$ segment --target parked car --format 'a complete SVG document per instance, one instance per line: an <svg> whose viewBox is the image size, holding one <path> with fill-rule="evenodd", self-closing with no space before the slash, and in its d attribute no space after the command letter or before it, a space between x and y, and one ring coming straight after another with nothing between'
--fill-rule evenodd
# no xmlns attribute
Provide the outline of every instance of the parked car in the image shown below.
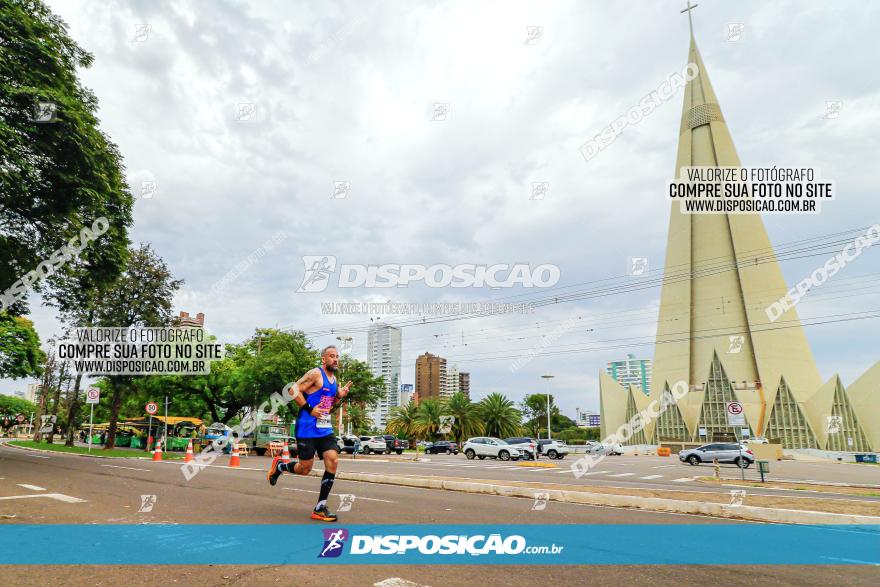
<svg viewBox="0 0 880 587"><path fill-rule="evenodd" d="M742 440L741 444L745 446L752 444L769 444L768 439L759 437L748 439Z"/></svg>
<svg viewBox="0 0 880 587"><path fill-rule="evenodd" d="M518 449L508 444L503 440L492 437L476 437L468 440L463 447L463 452L468 459L472 460L476 457L482 460L487 457L496 458L503 461L512 460L517 460L522 457L523 453Z"/></svg>
<svg viewBox="0 0 880 587"><path fill-rule="evenodd" d="M338 450L340 453L353 454L356 446L356 442L359 440L358 437L349 435L336 436Z"/></svg>
<svg viewBox="0 0 880 587"><path fill-rule="evenodd" d="M425 454L440 454L442 453L458 455L459 451L458 445L454 442L448 441L437 441L425 447Z"/></svg>
<svg viewBox="0 0 880 587"><path fill-rule="evenodd" d="M384 435L383 437L386 443L386 450L388 454L395 452L399 455L403 453L403 451L409 448L409 441L404 439L399 439L392 435Z"/></svg>
<svg viewBox="0 0 880 587"><path fill-rule="evenodd" d="M683 450L679 454L679 458L681 462L687 462L694 466L704 463L711 463L716 459L721 463L733 463L743 468L748 468L748 466L754 462L754 456L751 450L737 443L712 443L692 449Z"/></svg>
<svg viewBox="0 0 880 587"><path fill-rule="evenodd" d="M539 439L537 442L539 455L544 455L551 459L561 459L571 452L567 445L561 444L557 441L552 439Z"/></svg>
<svg viewBox="0 0 880 587"><path fill-rule="evenodd" d="M599 454L619 456L624 454L622 446L620 443L616 443L606 444L594 441L587 441L585 446L587 454Z"/></svg>
<svg viewBox="0 0 880 587"><path fill-rule="evenodd" d="M377 453L382 454L388 452L386 440L383 436L359 436L361 443L361 453L366 454Z"/></svg>
<svg viewBox="0 0 880 587"><path fill-rule="evenodd" d="M513 437L505 439L505 442L521 450L524 454L524 458L531 460L537 460L537 440L533 438L523 437Z"/></svg>

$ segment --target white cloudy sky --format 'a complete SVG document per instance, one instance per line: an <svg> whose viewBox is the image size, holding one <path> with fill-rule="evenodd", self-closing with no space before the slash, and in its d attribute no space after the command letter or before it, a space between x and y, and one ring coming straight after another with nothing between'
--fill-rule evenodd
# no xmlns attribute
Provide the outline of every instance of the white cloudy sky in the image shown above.
<svg viewBox="0 0 880 587"><path fill-rule="evenodd" d="M662 188L673 171L682 97L681 92L587 164L577 148L686 63L688 38L681 2L170 2L55 1L49 3L69 24L72 36L96 57L94 66L80 75L99 98L102 125L122 151L134 192L145 181L156 181L156 195L136 202L132 240L151 242L185 284L176 301L177 309L207 314L207 326L224 341L241 341L258 326L293 326L310 331L332 328L355 337L353 355L365 358L367 319L321 316L320 301L477 301L535 292L416 288L295 294L303 276L302 255L335 255L340 263L552 263L561 267L560 287L625 275L629 256L646 256L654 270L662 267L669 210ZM880 90L876 73L878 5L852 2L703 2L694 12L697 39L743 164L815 167L837 182L840 196L817 217L778 216L765 219L773 243L784 243L880 222L875 180L880 124ZM414 356L430 350L471 372L473 398L498 390L515 399L542 389L541 373L554 373L553 390L565 412L598 408L598 373L606 363L630 353L651 357L659 288L636 295L617 295L544 308L535 313L405 328L402 381L414 382ZM824 378L838 371L848 384L878 359L875 319L811 327L807 332ZM880 253L870 249L799 310L808 317L876 308ZM642 336L646 345L536 358L512 374L512 358L539 344L564 318L581 315L584 323L557 336L560 344L608 347L606 340ZM215 296L210 287L279 230L288 238ZM35 303L33 317L44 340L59 330L53 314ZM782 265L789 284L800 279L820 263L814 257ZM235 120L240 103L256 104L255 121ZM532 181L550 183L544 200L529 200ZM446 121L428 119L432 103L449 104ZM348 198L330 199L336 181L351 182ZM839 118L825 118L827 100L843 102ZM727 40L729 23L744 25L741 41ZM528 27L543 26L538 42L526 44ZM3 392L24 388L25 381L5 382ZM316 337L315 344L331 343L333 335Z"/></svg>

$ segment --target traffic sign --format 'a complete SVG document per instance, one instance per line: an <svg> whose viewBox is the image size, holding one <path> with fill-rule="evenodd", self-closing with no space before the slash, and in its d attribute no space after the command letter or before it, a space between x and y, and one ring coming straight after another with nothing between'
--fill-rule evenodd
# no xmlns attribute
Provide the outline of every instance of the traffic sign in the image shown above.
<svg viewBox="0 0 880 587"><path fill-rule="evenodd" d="M100 389L96 387L92 387L87 389L86 400L86 404L98 404L100 396Z"/></svg>
<svg viewBox="0 0 880 587"><path fill-rule="evenodd" d="M149 415L153 415L157 413L158 411L158 407L157 403L153 402L150 402L145 405L145 409L146 411Z"/></svg>
<svg viewBox="0 0 880 587"><path fill-rule="evenodd" d="M726 407L728 424L732 426L741 426L745 425L745 418L743 406L741 402L733 401L735 402L726 402Z"/></svg>
<svg viewBox="0 0 880 587"><path fill-rule="evenodd" d="M16 419L18 423L22 423L24 422L26 418L25 418L24 414L17 414L16 417Z"/></svg>

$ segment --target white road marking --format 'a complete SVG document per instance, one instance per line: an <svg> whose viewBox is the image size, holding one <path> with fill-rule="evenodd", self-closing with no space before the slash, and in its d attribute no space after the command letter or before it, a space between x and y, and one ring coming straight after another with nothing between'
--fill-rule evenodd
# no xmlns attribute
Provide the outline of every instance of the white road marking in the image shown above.
<svg viewBox="0 0 880 587"><path fill-rule="evenodd" d="M399 503L395 501L381 499L377 498L372 498L355 495L355 500L364 500L381 502L386 503ZM320 491L295 488L291 488L285 487L284 490L296 491L301 492L313 493L317 494Z"/></svg>
<svg viewBox="0 0 880 587"><path fill-rule="evenodd" d="M677 482L681 483L686 482L690 482L694 480L696 478L692 477L683 477L685 478L674 479L673 482Z"/></svg>
<svg viewBox="0 0 880 587"><path fill-rule="evenodd" d="M630 472L626 473L621 473L609 475L609 477L623 477L632 476L635 474L633 473Z"/></svg>
<svg viewBox="0 0 880 587"><path fill-rule="evenodd" d="M42 487L34 485L26 484L16 484L20 487L31 490L36 491L46 491L46 489Z"/></svg>
<svg viewBox="0 0 880 587"><path fill-rule="evenodd" d="M397 577L391 577L375 583L374 582L374 587L427 587L427 586Z"/></svg>
<svg viewBox="0 0 880 587"><path fill-rule="evenodd" d="M50 458L49 456L33 454L28 455L34 458L39 458L46 459Z"/></svg>
<svg viewBox="0 0 880 587"><path fill-rule="evenodd" d="M28 498L48 498L68 503L83 503L87 501L82 499L77 498L58 493L46 493L44 494L32 494L20 496L14 496L0 497L0 500L27 499Z"/></svg>
<svg viewBox="0 0 880 587"><path fill-rule="evenodd" d="M646 476L640 477L640 479L647 480L652 479L661 478L664 476L662 475L648 475L650 476Z"/></svg>
<svg viewBox="0 0 880 587"><path fill-rule="evenodd" d="M151 471L151 469L147 469L130 467L111 465L100 465L103 467L115 468L131 470L142 471Z"/></svg>

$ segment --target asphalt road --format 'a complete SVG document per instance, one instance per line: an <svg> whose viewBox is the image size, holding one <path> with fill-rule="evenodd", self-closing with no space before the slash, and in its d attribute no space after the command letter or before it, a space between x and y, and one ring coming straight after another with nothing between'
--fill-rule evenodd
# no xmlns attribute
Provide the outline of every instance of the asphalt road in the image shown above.
<svg viewBox="0 0 880 587"><path fill-rule="evenodd" d="M731 487L710 485L694 481L698 477L710 477L715 473L712 465L691 466L669 458L643 456L639 457L629 456L608 457L582 477L576 479L569 468L575 459L570 456L560 460L539 459L540 464L552 464L555 468L526 467L512 461L482 460L468 460L462 455L428 455L417 462L395 455L373 455L344 460L343 471L425 476L542 482L569 485L638 488L673 491L728 493ZM880 501L880 466L790 462L773 462L768 480L782 480L815 482L854 483L878 486L878 490L865 490L878 496L854 496L850 494L822 493L822 498L873 501ZM804 491L754 488L748 488L749 494L756 495L786 496L809 499ZM733 464L720 466L722 478L741 479L741 470ZM751 467L744 472L747 480L760 480L760 475ZM259 457L254 457L248 466L261 466Z"/></svg>
<svg viewBox="0 0 880 587"><path fill-rule="evenodd" d="M317 497L318 479L284 476L274 489L266 483L263 470L208 468L187 482L176 465L131 459L96 459L65 455L46 455L0 446L0 523L75 523L82 524L197 523L258 524L267 523L318 524L307 517ZM609 567L605 566L282 566L50 566L4 568L4 583L18 585L190 584L307 585L398 585L472 585L478 575L481 587L542 583L546 585L609 583L703 585L708 581L732 584L827 585L835 584L872 585L880 584L880 569L872 567L692 566ZM550 502L544 509L536 509L533 500L381 485L339 480L335 485L330 509L339 508L342 494L354 496L350 511L340 512L340 523L402 523L647 524L727 524L731 521L704 517ZM342 463L345 470L383 465L360 458ZM142 511L142 495L156 496L151 511ZM245 459L245 468L264 463L265 459ZM407 467L414 474L413 463L392 463L396 467ZM393 578L412 582L388 582Z"/></svg>

